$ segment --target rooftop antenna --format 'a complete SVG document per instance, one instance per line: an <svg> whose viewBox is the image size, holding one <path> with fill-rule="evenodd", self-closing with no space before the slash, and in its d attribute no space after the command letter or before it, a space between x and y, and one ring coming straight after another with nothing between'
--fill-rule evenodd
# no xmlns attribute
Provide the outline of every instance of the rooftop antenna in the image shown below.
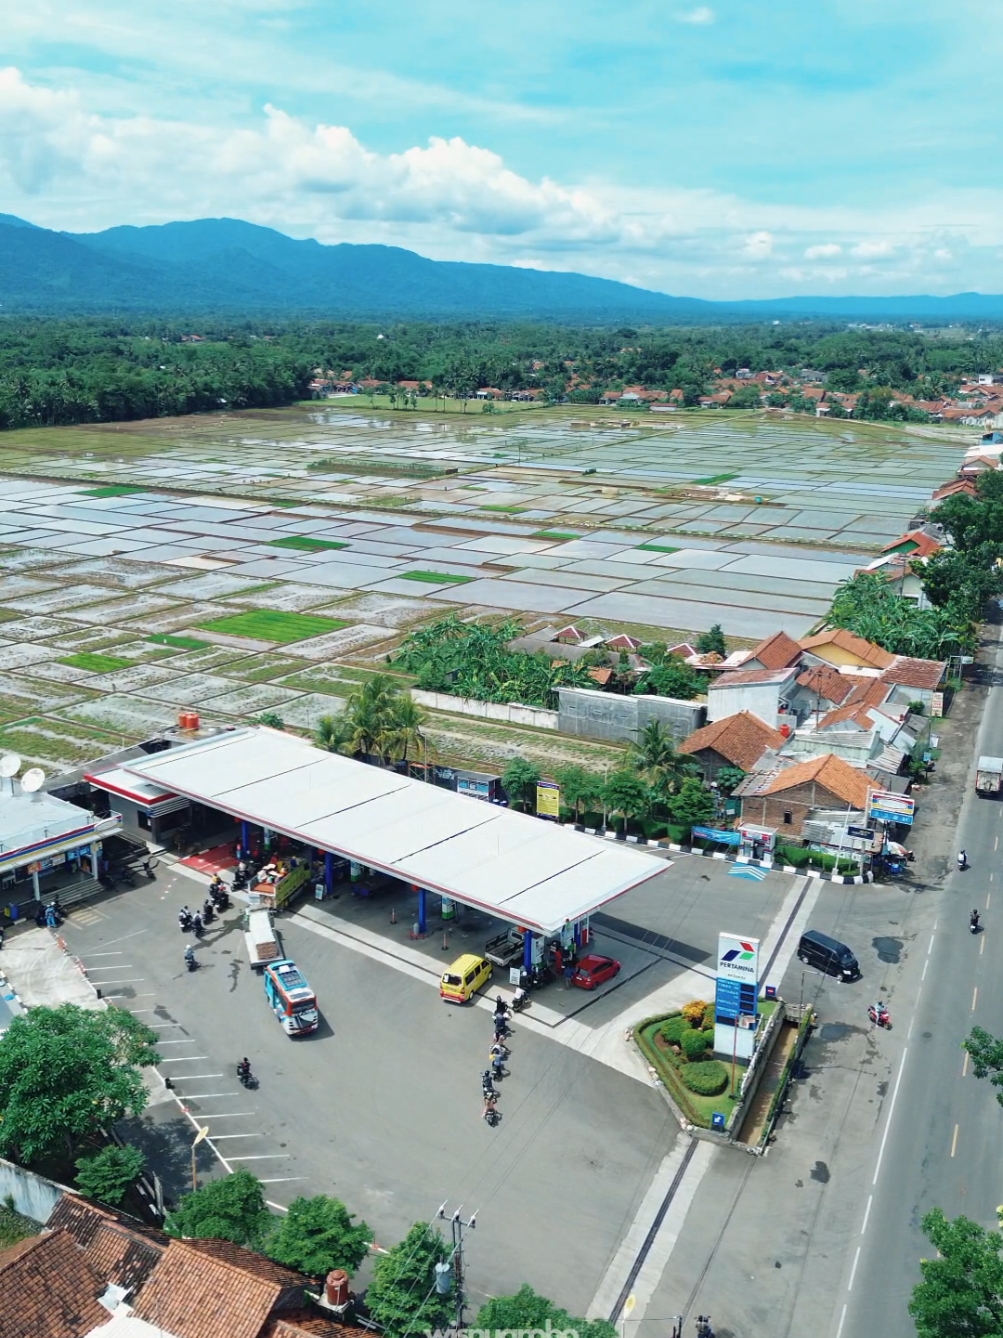
<svg viewBox="0 0 1003 1338"><path fill-rule="evenodd" d="M10 779L11 785L10 787L12 796L14 792L14 786L13 779L20 768L21 764L21 759L16 753L5 753L0 756L0 778L6 779Z"/></svg>
<svg viewBox="0 0 1003 1338"><path fill-rule="evenodd" d="M25 772L21 780L21 785L22 793L34 794L35 792L39 791L45 780L45 774L42 768L34 767Z"/></svg>

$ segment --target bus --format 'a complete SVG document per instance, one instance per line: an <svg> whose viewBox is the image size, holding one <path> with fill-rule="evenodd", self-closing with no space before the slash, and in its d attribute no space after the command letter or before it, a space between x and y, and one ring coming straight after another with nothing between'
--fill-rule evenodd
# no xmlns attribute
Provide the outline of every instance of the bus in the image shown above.
<svg viewBox="0 0 1003 1338"><path fill-rule="evenodd" d="M301 1036L316 1030L320 1021L316 997L308 983L293 961L284 959L266 964L263 974L266 997L286 1033L291 1036Z"/></svg>

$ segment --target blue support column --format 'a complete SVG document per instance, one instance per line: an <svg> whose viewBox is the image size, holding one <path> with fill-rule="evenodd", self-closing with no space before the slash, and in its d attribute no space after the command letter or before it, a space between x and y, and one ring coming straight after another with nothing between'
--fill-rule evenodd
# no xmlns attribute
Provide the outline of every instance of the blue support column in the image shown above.
<svg viewBox="0 0 1003 1338"><path fill-rule="evenodd" d="M334 855L330 852L326 852L324 859L324 878L326 891L327 895L331 895L333 891L334 873Z"/></svg>
<svg viewBox="0 0 1003 1338"><path fill-rule="evenodd" d="M573 929L574 943L576 950L580 949L581 945L581 921L576 919Z"/></svg>
<svg viewBox="0 0 1003 1338"><path fill-rule="evenodd" d="M533 964L533 935L531 930L526 929L524 933L523 946L523 970L527 975L531 972Z"/></svg>
<svg viewBox="0 0 1003 1338"><path fill-rule="evenodd" d="M241 841L242 854L245 859L249 856L250 838L249 823L245 820L241 820Z"/></svg>
<svg viewBox="0 0 1003 1338"><path fill-rule="evenodd" d="M426 911L427 891L423 888L418 888L418 912L417 921L420 934L426 934Z"/></svg>

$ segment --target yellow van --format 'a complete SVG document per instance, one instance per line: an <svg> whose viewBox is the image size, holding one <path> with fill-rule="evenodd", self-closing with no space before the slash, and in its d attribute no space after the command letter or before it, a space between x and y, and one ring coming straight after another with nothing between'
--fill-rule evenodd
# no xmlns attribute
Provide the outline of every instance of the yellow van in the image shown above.
<svg viewBox="0 0 1003 1338"><path fill-rule="evenodd" d="M442 975L440 983L440 997L448 1002L465 1003L484 985L490 980L493 968L491 964L486 958L473 954L464 954L451 964Z"/></svg>

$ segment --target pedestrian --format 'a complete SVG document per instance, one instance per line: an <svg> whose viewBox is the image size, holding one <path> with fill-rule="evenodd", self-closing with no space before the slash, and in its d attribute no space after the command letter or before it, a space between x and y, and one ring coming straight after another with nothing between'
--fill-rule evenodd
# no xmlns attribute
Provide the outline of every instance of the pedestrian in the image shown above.
<svg viewBox="0 0 1003 1338"><path fill-rule="evenodd" d="M52 903L46 906L45 915L45 923L48 928L53 929L57 927L56 914Z"/></svg>
<svg viewBox="0 0 1003 1338"><path fill-rule="evenodd" d="M570 988L574 974L575 968L571 961L567 961L564 966L563 972L564 978L565 988Z"/></svg>

